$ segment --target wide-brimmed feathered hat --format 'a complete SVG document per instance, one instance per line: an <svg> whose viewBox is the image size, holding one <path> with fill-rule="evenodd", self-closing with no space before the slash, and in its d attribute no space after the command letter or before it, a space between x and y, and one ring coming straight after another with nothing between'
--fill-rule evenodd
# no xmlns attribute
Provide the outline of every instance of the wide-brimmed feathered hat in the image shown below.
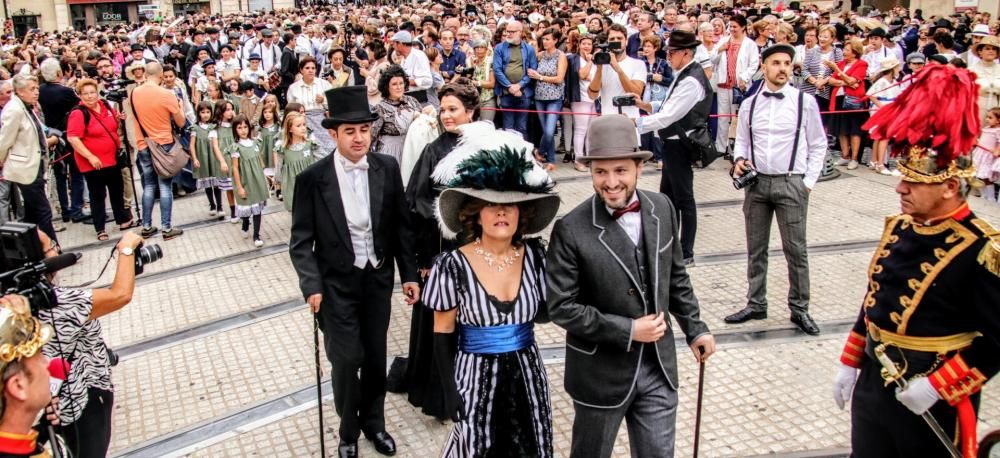
<svg viewBox="0 0 1000 458"><path fill-rule="evenodd" d="M946 65L932 65L924 68L913 77L912 84L899 95L892 103L881 109L861 127L868 132L874 140L889 139L893 147L892 155L900 157L897 165L903 180L918 183L942 183L953 178L969 179L970 185L979 185L970 154L976 143L980 129L978 102L979 87L974 72Z"/></svg>
<svg viewBox="0 0 1000 458"><path fill-rule="evenodd" d="M518 204L522 207L532 206L534 216L526 222L522 232L526 235L538 233L544 230L555 217L560 203L559 196L552 191L554 183L548 173L532 156L533 145L523 140L519 134L495 129L491 122L476 122L460 126L461 135L458 146L439 163L432 174L432 178L437 185L446 187L436 201L435 214L443 236L455 240L464 228L459 216L463 207L472 199L499 204Z"/></svg>

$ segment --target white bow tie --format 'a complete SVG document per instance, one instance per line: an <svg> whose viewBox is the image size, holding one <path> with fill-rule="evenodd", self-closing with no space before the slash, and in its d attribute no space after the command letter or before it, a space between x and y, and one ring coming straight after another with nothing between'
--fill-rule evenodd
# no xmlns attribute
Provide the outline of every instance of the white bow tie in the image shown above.
<svg viewBox="0 0 1000 458"><path fill-rule="evenodd" d="M356 170L366 171L370 167L366 159L367 158L363 158L355 163L351 162L348 160L343 160L343 166L345 171L350 172Z"/></svg>

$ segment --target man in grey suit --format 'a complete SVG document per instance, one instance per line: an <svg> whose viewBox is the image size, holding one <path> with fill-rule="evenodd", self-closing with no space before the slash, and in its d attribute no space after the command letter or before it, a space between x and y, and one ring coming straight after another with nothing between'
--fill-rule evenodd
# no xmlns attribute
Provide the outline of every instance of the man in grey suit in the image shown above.
<svg viewBox="0 0 1000 458"><path fill-rule="evenodd" d="M640 149L632 120L622 115L605 115L592 122L587 135L588 153L579 159L590 163L595 194L555 224L547 256L547 303L551 320L567 330L565 388L574 401L575 413L571 457L610 457L622 419L627 422L632 457L673 457L678 380L674 338L666 311L677 321L697 360L704 361L715 351L714 338L699 317L699 307L684 264L679 241L677 215L670 200L662 194L635 190L642 162L652 155Z"/></svg>

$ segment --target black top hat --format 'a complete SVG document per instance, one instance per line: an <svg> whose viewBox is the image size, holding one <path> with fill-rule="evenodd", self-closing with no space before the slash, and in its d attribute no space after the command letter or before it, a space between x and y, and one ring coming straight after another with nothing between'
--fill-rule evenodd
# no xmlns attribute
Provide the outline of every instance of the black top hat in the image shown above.
<svg viewBox="0 0 1000 458"><path fill-rule="evenodd" d="M330 116L322 121L322 127L329 129L335 129L342 124L360 124L369 123L377 119L378 115L372 113L368 101L366 86L348 86L339 88L331 89L325 92Z"/></svg>
<svg viewBox="0 0 1000 458"><path fill-rule="evenodd" d="M668 41L668 50L694 49L702 43L698 40L693 32L689 32L675 29L670 33Z"/></svg>

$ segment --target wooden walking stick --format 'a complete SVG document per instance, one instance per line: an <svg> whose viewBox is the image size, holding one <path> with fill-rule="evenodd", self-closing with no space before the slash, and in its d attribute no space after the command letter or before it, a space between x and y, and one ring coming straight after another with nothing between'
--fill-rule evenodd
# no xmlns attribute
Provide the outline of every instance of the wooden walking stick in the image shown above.
<svg viewBox="0 0 1000 458"><path fill-rule="evenodd" d="M697 396L696 406L695 431L694 435L693 456L694 458L698 457L702 408L705 367L705 361L703 360L699 362L699 376Z"/></svg>
<svg viewBox="0 0 1000 458"><path fill-rule="evenodd" d="M321 451L321 457L325 458L326 456L324 419L323 414L323 404L321 382L322 384L319 338L319 332L318 317L315 313L313 319L315 360L316 376L316 384L319 424L319 435Z"/></svg>

